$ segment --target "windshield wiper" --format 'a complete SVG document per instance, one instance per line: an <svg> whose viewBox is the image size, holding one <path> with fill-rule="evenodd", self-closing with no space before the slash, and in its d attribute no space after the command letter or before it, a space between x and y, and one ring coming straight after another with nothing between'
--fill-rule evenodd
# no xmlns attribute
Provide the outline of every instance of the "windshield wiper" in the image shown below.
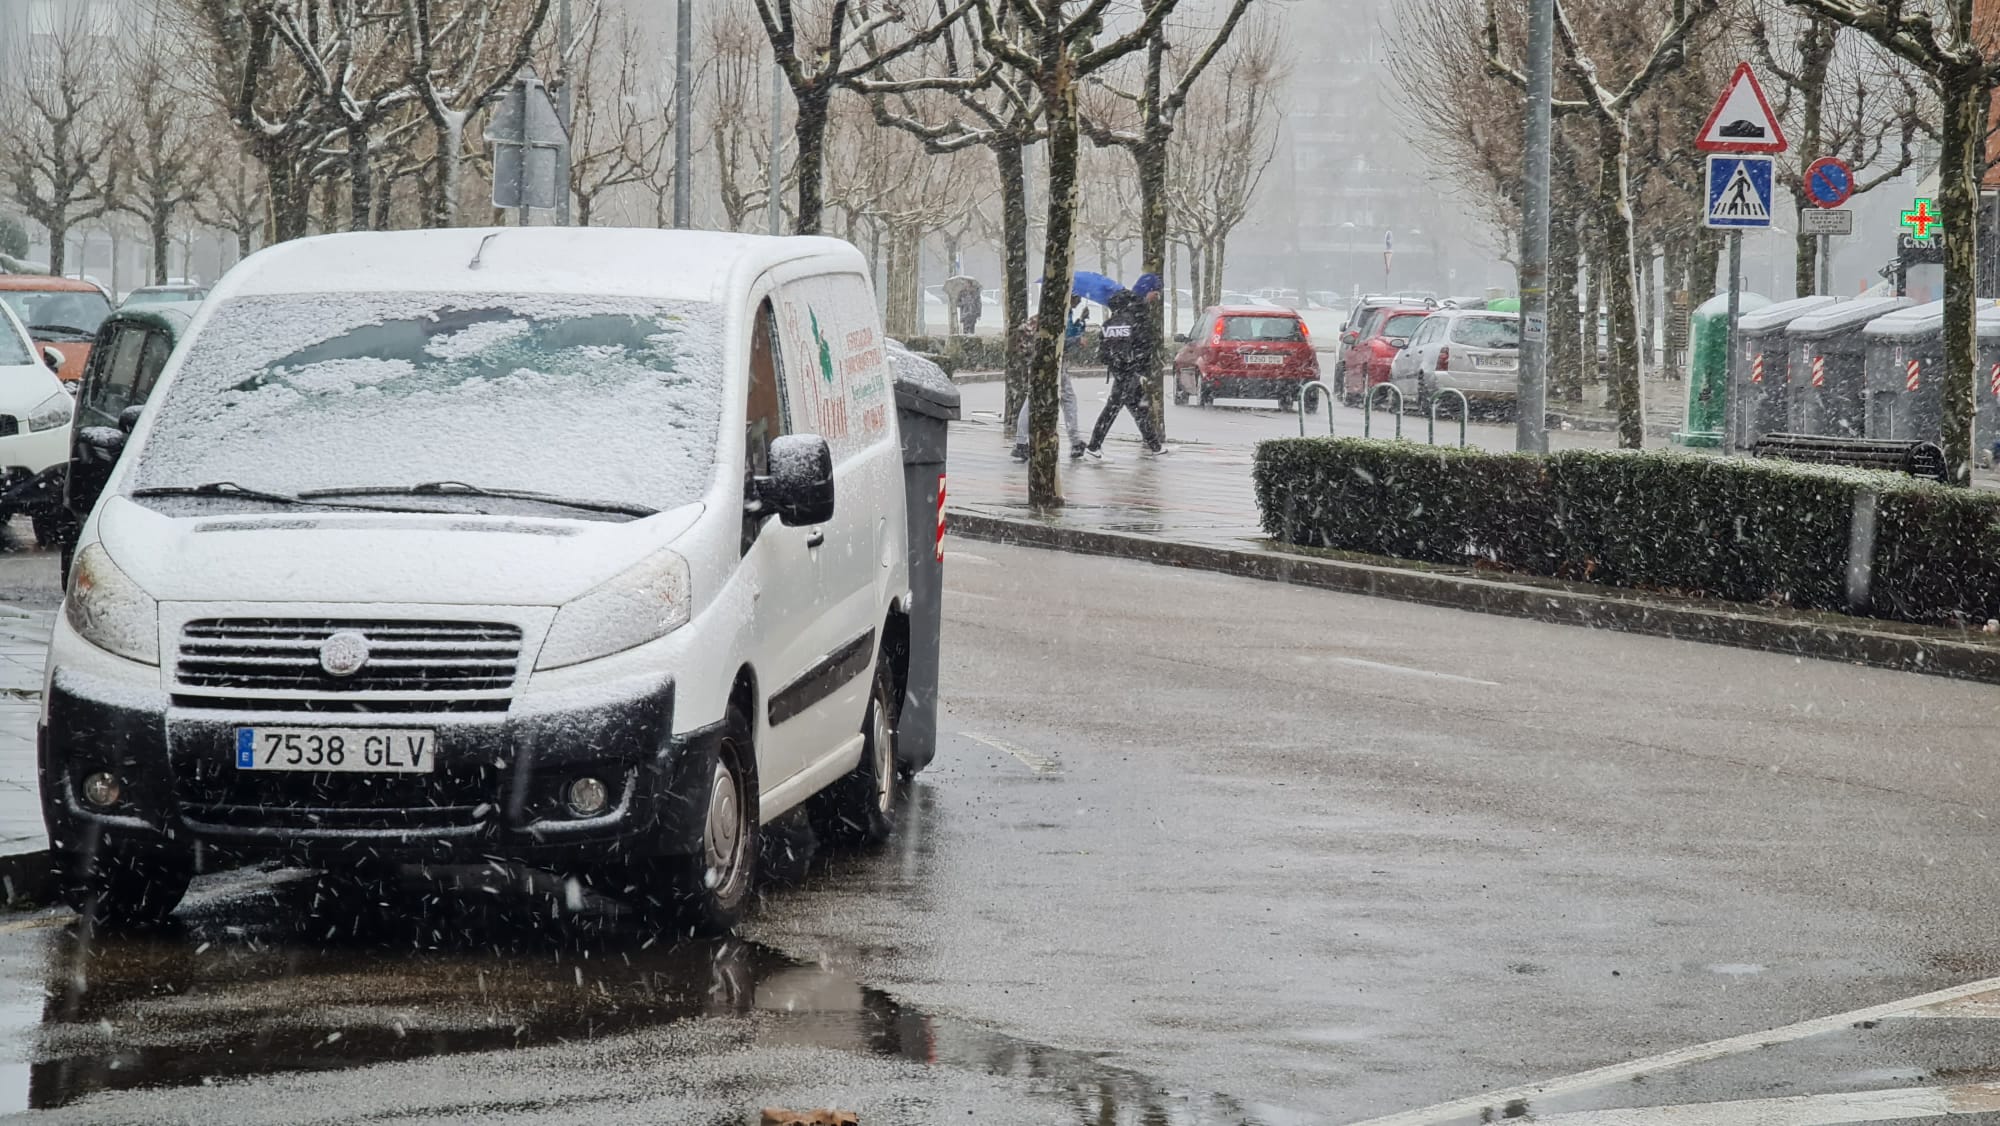
<svg viewBox="0 0 2000 1126"><path fill-rule="evenodd" d="M563 497L534 491L505 489L489 489L457 481L434 481L405 486L364 486L303 491L298 495L302 499L309 499L351 496L363 497L370 496L470 497L521 500L580 510L626 515L638 518L656 515L658 510L647 506L620 502Z"/></svg>
<svg viewBox="0 0 2000 1126"><path fill-rule="evenodd" d="M66 333L79 336L94 337L94 332L73 326L56 324L32 324L27 326L31 333L35 332Z"/></svg>
<svg viewBox="0 0 2000 1126"><path fill-rule="evenodd" d="M245 487L231 481L216 481L193 486L163 486L138 488L129 495L135 498L164 497L213 497L237 499L287 506L354 509L372 511L403 511L399 509L365 505L321 502L306 495L295 496Z"/></svg>

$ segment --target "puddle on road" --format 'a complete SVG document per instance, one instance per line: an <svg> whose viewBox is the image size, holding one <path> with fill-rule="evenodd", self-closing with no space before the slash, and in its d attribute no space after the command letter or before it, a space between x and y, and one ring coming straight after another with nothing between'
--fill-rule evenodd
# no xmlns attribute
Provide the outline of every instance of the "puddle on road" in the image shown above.
<svg viewBox="0 0 2000 1126"><path fill-rule="evenodd" d="M1243 1125L1270 1121L1225 1098L1169 1089L1142 1075L1106 1065L1088 1054L1044 1046L918 1010L830 968L798 961L770 947L735 939L657 942L606 901L566 902L561 884L524 889L474 872L448 895L434 896L418 881L387 897L336 893L317 877L303 875L193 910L169 933L88 941L74 924L35 932L42 951L40 1014L16 1013L10 1026L25 1029L27 1106L57 1108L106 1090L186 1086L286 1071L328 1071L427 1057L585 1041L701 1018L741 1021L749 1044L836 1049L1029 1081L1064 1100L1083 1118Z"/></svg>

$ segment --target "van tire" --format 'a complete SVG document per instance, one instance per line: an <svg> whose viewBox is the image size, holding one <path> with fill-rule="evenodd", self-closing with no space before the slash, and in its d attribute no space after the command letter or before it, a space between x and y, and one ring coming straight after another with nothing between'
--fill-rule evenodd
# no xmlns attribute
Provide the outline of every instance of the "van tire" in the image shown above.
<svg viewBox="0 0 2000 1126"><path fill-rule="evenodd" d="M693 854L654 857L633 861L627 873L610 880L611 889L635 900L643 913L686 932L716 936L730 932L746 915L755 890L760 831L750 723L738 704L731 702L708 774L709 786L698 818L701 829L699 850Z"/></svg>
<svg viewBox="0 0 2000 1126"><path fill-rule="evenodd" d="M80 854L65 851L53 853L62 899L90 926L107 931L143 931L157 928L166 922L186 894L193 875L192 859L181 853L161 848L123 848L110 841L100 841L93 852Z"/></svg>
<svg viewBox="0 0 2000 1126"><path fill-rule="evenodd" d="M858 766L813 798L811 814L815 829L822 839L850 845L881 844L894 834L898 818L899 784L895 763L896 720L892 677L886 665L878 663L863 727L864 743Z"/></svg>

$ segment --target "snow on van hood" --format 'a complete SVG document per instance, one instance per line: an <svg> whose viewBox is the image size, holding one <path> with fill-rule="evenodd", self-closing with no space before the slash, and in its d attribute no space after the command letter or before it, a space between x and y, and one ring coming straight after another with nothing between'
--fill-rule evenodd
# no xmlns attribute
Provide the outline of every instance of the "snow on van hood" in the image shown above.
<svg viewBox="0 0 2000 1126"><path fill-rule="evenodd" d="M114 562L153 597L163 602L413 603L443 605L550 606L567 602L627 569L688 531L704 510L698 502L646 519L621 523L422 513L283 512L175 519L123 497L111 497L98 515L99 540Z"/></svg>

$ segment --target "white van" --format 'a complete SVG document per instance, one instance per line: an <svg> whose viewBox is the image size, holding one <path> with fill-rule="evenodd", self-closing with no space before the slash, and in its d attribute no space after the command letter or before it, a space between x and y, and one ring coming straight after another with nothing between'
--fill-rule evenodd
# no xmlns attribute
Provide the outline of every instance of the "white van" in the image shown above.
<svg viewBox="0 0 2000 1126"><path fill-rule="evenodd" d="M80 536L69 594L51 646L41 736L44 809L68 900L101 923L146 924L174 909L198 861L275 858L337 871L388 862L518 861L581 874L722 928L740 916L754 882L759 823L809 801L822 829L862 840L888 836L896 814L895 710L906 671L909 593L903 478L885 342L861 255L843 241L646 230L529 228L336 235L281 244L248 258L213 289L128 439L114 427L85 432L118 462Z"/></svg>

